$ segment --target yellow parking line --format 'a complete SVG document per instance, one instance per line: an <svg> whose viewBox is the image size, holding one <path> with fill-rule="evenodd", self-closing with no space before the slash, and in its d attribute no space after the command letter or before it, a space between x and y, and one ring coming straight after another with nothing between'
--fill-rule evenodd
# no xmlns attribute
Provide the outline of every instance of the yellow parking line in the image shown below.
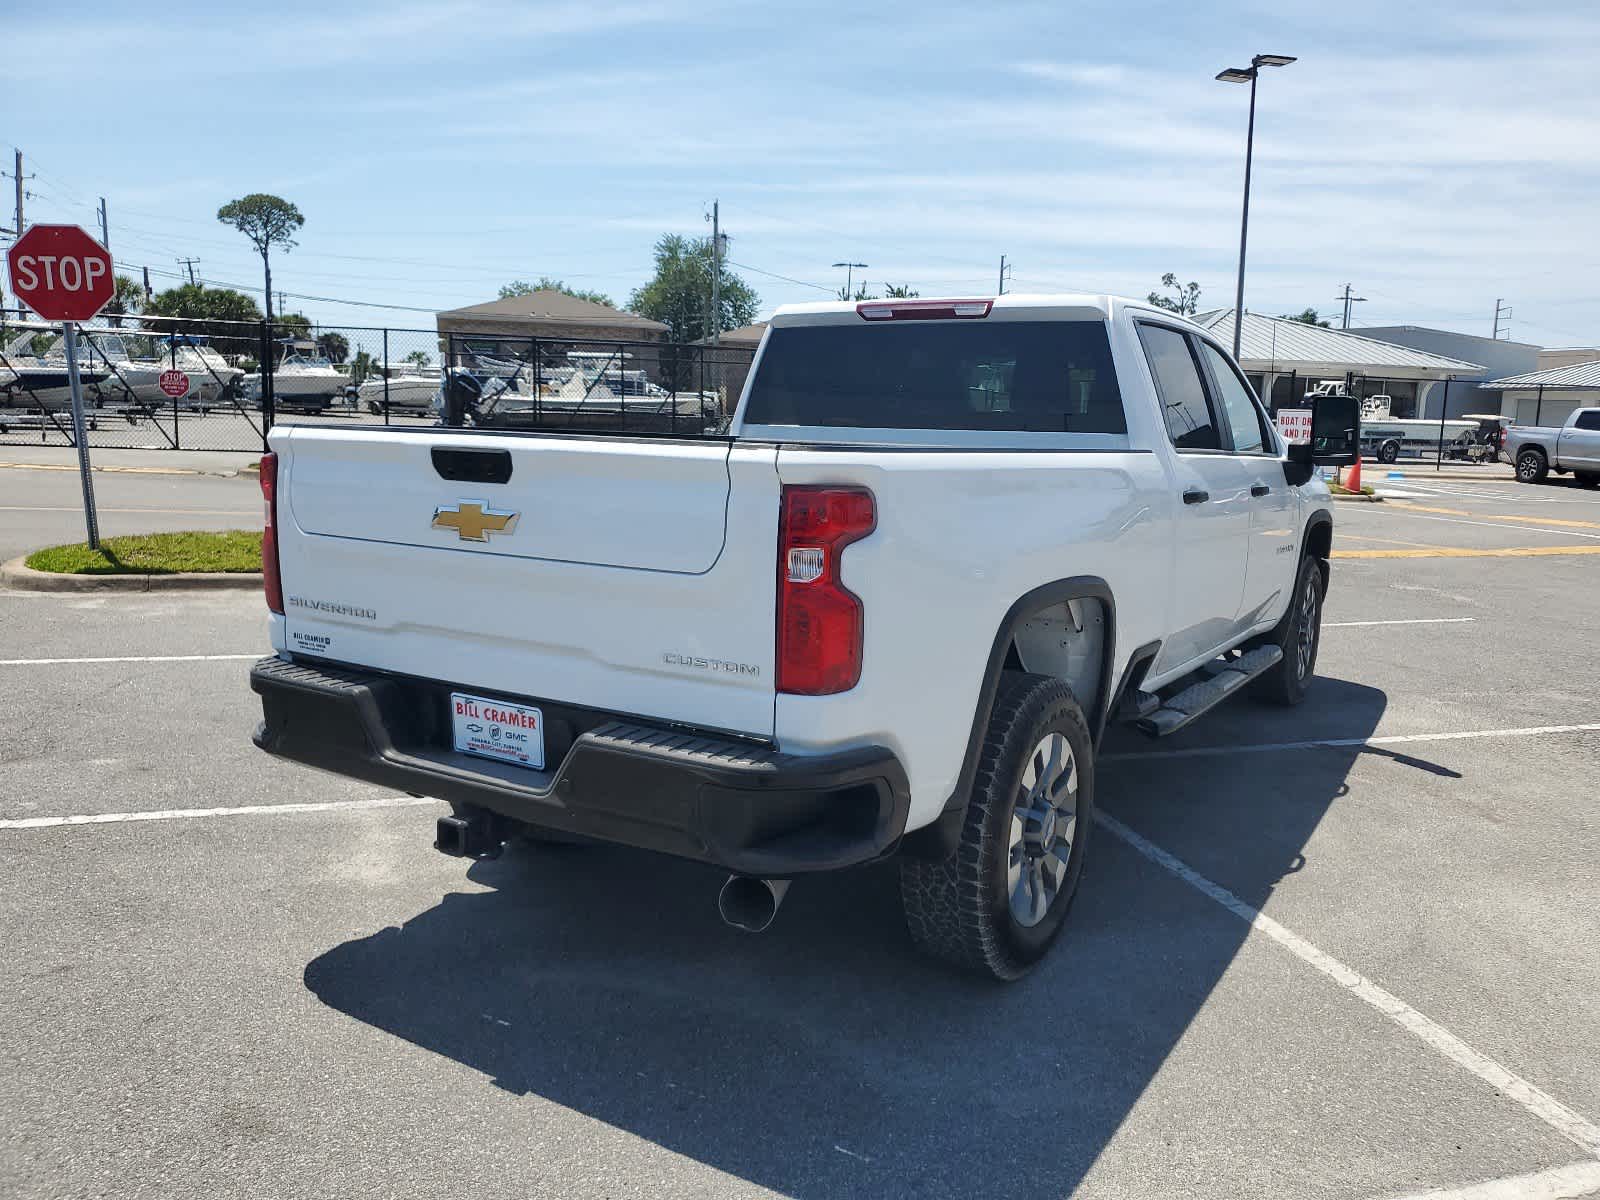
<svg viewBox="0 0 1600 1200"><path fill-rule="evenodd" d="M1389 545L1431 549L1439 548L1432 544L1398 539L1377 537L1370 535L1360 535L1341 532L1338 536L1340 541L1353 541L1372 542Z"/></svg>
<svg viewBox="0 0 1600 1200"><path fill-rule="evenodd" d="M1600 546L1546 546L1538 547L1469 548L1435 547L1408 549L1373 549L1335 550L1330 554L1332 558L1362 559L1422 558L1437 557L1513 557L1600 554Z"/></svg>
<svg viewBox="0 0 1600 1200"><path fill-rule="evenodd" d="M1389 502L1401 510L1465 517L1553 526L1592 529L1600 529L1600 523L1569 519L1560 519L1519 515L1485 513L1480 511L1460 510L1451 508L1424 506L1397 499Z"/></svg>

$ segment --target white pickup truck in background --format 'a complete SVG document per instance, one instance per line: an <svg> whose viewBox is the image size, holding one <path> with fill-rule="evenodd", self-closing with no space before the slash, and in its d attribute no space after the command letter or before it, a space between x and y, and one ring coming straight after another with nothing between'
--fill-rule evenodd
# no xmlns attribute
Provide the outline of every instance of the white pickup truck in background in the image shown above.
<svg viewBox="0 0 1600 1200"><path fill-rule="evenodd" d="M1542 483L1552 471L1559 474L1572 473L1583 486L1600 486L1600 407L1577 408L1560 427L1525 426L1511 425L1504 434L1501 456L1514 466L1517 479L1525 483Z"/></svg>
<svg viewBox="0 0 1600 1200"><path fill-rule="evenodd" d="M1154 736L1171 732L1246 685L1280 704L1300 701L1314 669L1332 533L1328 492L1312 464L1353 462L1360 430L1355 400L1318 397L1311 445L1286 447L1225 349L1194 324L1143 304L1090 295L995 298L832 303L781 308L771 322L728 433L686 438L454 429L277 427L261 470L269 522L264 551L273 654L251 672L265 709L256 744L286 758L452 803L435 842L446 853L486 856L517 834L598 839L675 854L731 871L720 898L725 918L745 928L765 928L792 878L898 856L908 925L917 944L947 960L1005 979L1023 974L1058 934L1081 872L1093 815L1095 750L1108 722L1130 721Z"/></svg>

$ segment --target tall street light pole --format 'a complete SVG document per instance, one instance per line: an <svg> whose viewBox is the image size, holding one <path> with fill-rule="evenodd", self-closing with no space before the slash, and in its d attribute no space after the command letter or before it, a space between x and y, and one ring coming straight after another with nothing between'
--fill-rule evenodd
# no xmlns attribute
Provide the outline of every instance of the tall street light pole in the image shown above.
<svg viewBox="0 0 1600 1200"><path fill-rule="evenodd" d="M1229 68L1219 72L1215 78L1219 81L1234 83L1250 83L1250 97L1239 259L1236 288L1236 302L1234 314L1233 354L1235 359L1239 358L1244 308L1244 285L1253 148L1253 135L1256 101L1256 87L1261 66L1283 67L1298 60L1293 56L1266 54L1258 54L1253 57L1249 68Z"/></svg>
<svg viewBox="0 0 1600 1200"><path fill-rule="evenodd" d="M847 268L847 278L846 297L847 301L853 294L853 269L866 269L868 264L860 262L840 262L832 263L833 268Z"/></svg>

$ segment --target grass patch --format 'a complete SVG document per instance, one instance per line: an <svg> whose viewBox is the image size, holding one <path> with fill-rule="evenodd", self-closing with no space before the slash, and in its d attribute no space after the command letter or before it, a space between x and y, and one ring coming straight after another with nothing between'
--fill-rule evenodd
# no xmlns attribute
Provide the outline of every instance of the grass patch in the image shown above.
<svg viewBox="0 0 1600 1200"><path fill-rule="evenodd" d="M1328 485L1331 495L1354 495L1358 493L1341 484L1330 481ZM1374 488L1370 485L1362 485L1359 494L1367 496L1374 495Z"/></svg>
<svg viewBox="0 0 1600 1200"><path fill-rule="evenodd" d="M129 574L170 574L182 572L249 573L261 571L261 532L236 530L223 532L192 531L104 538L99 551L91 551L85 542L42 549L27 556L25 563L31 569L52 573L98 575Z"/></svg>

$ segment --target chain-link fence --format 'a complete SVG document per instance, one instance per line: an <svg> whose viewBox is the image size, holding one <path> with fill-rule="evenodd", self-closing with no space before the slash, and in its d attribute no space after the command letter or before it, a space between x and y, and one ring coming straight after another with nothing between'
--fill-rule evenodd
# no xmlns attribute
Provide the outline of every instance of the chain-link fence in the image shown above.
<svg viewBox="0 0 1600 1200"><path fill-rule="evenodd" d="M89 444L110 448L260 451L269 421L258 404L252 406L244 386L266 353L266 328L259 322L193 321L163 318L113 317L79 325L79 364ZM69 446L73 443L69 379L60 327L0 312L0 442Z"/></svg>
<svg viewBox="0 0 1600 1200"><path fill-rule="evenodd" d="M527 338L451 334L446 336L446 385L442 416L446 425L515 429L577 430L698 436L723 432L731 419L754 355L750 348L660 343Z"/></svg>
<svg viewBox="0 0 1600 1200"><path fill-rule="evenodd" d="M754 358L750 348L438 334L430 330L121 316L80 325L80 368L89 445L100 448L260 452L274 422L417 426L439 424L517 429L562 429L693 435L725 429ZM70 393L61 329L12 311L0 311L0 444L72 445Z"/></svg>

